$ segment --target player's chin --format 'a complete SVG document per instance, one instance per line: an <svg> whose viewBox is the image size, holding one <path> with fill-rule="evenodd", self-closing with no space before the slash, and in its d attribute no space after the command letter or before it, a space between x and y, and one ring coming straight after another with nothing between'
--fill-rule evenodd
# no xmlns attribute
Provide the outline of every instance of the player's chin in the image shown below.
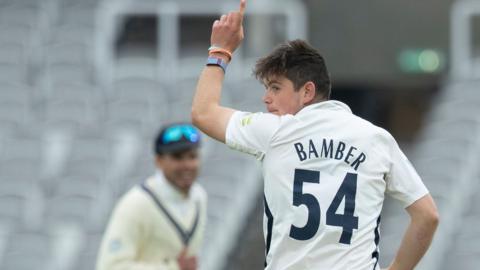
<svg viewBox="0 0 480 270"><path fill-rule="evenodd" d="M189 190L192 185L193 185L194 181L194 179L188 178L190 179L181 178L176 180L176 186L183 190Z"/></svg>
<svg viewBox="0 0 480 270"><path fill-rule="evenodd" d="M279 111L277 110L268 110L269 113L279 116L281 115Z"/></svg>
<svg viewBox="0 0 480 270"><path fill-rule="evenodd" d="M196 175L197 174L190 173L188 174L182 174L178 175L177 180L181 185L186 186L193 185L191 184L195 181Z"/></svg>

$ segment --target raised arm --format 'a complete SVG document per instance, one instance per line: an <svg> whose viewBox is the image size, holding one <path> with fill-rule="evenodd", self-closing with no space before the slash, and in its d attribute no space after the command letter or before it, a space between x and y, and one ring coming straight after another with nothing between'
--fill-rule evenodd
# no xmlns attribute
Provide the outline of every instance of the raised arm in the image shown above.
<svg viewBox="0 0 480 270"><path fill-rule="evenodd" d="M437 210L431 195L426 195L415 202L406 208L406 209L410 216L411 220L396 256L387 270L412 270L416 266L427 250L433 238L434 233L439 223L439 218Z"/></svg>
<svg viewBox="0 0 480 270"><path fill-rule="evenodd" d="M229 119L235 111L231 108L223 107L219 104L224 76L224 70L219 66L211 65L204 68L200 76L193 101L191 115L193 124L208 135L222 142L225 142L225 134ZM245 0L241 0L239 10L221 16L221 18L213 23L211 37L211 45L233 53L242 41L244 36L243 29L243 20L246 3ZM230 60L226 53L210 53L210 56L222 59L227 65Z"/></svg>

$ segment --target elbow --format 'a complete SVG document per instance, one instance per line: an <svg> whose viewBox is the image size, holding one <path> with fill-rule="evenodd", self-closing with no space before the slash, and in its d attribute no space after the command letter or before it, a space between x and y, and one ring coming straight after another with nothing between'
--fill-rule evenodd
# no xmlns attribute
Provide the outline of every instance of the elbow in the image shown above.
<svg viewBox="0 0 480 270"><path fill-rule="evenodd" d="M191 109L191 121L193 125L202 130L207 126L211 124L215 120L218 113L217 106L213 105L207 106L197 106L194 104Z"/></svg>
<svg viewBox="0 0 480 270"><path fill-rule="evenodd" d="M435 209L430 212L428 217L428 221L431 226L436 229L438 227L440 220L440 216L437 209Z"/></svg>
<svg viewBox="0 0 480 270"><path fill-rule="evenodd" d="M419 225L426 229L433 231L435 231L439 224L440 220L439 214L437 210L435 209L430 209L432 210L425 211L418 220L420 222Z"/></svg>
<svg viewBox="0 0 480 270"><path fill-rule="evenodd" d="M412 221L425 228L428 228L434 230L438 227L440 220L440 216L434 201L431 196L425 196L425 198L421 199L417 202L409 209L407 210L411 216Z"/></svg>
<svg viewBox="0 0 480 270"><path fill-rule="evenodd" d="M202 114L194 107L192 107L191 114L191 120L192 124L201 129L202 125L202 122L203 124L205 120L204 119L205 117L201 115L205 115L206 114Z"/></svg>
<svg viewBox="0 0 480 270"><path fill-rule="evenodd" d="M429 239L429 241L431 241L438 227L440 218L438 213L435 208L435 210L431 211L425 215L423 221L422 225L420 225L422 229L419 231L423 232L419 235L419 239Z"/></svg>

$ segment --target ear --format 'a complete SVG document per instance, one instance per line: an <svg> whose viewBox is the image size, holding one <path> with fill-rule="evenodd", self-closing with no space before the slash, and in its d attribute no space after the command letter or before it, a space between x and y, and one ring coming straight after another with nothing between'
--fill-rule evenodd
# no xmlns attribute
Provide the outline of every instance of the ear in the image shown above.
<svg viewBox="0 0 480 270"><path fill-rule="evenodd" d="M155 158L155 163L156 167L160 168L161 170L163 167L163 161L164 157L160 155L156 155Z"/></svg>
<svg viewBox="0 0 480 270"><path fill-rule="evenodd" d="M315 85L312 81L307 81L303 87L304 88L303 99L303 103L304 105L311 104L315 99L316 93L316 89Z"/></svg>

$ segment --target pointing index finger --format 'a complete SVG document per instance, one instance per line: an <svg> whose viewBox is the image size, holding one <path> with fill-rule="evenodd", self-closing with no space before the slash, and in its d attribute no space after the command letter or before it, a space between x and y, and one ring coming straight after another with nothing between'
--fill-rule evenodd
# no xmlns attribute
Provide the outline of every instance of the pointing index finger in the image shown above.
<svg viewBox="0 0 480 270"><path fill-rule="evenodd" d="M239 12L241 16L243 16L245 12L246 4L246 0L240 0L240 5Z"/></svg>

